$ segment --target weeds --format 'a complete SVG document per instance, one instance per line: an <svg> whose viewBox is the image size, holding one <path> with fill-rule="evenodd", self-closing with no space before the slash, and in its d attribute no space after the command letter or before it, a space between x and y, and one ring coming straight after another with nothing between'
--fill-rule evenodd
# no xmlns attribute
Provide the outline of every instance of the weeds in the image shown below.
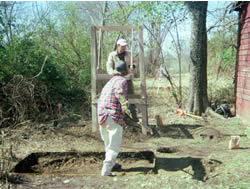
<svg viewBox="0 0 250 189"><path fill-rule="evenodd" d="M219 103L223 103L234 104L235 102L234 88L234 84L233 84L232 80L228 79L228 80L226 79L215 81L211 80L208 84L208 92L209 98L211 102Z"/></svg>
<svg viewBox="0 0 250 189"><path fill-rule="evenodd" d="M8 184L9 172L11 165L10 165L12 157L13 157L12 150L12 145L8 145L6 141L5 140L5 134L2 130L0 141L0 185L7 184Z"/></svg>

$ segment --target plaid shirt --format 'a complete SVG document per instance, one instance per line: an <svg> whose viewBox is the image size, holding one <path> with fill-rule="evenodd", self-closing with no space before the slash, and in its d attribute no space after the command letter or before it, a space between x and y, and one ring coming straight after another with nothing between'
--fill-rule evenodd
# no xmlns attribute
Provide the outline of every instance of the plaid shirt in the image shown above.
<svg viewBox="0 0 250 189"><path fill-rule="evenodd" d="M104 87L102 90L101 95L98 101L98 124L101 125L106 121L107 117L108 116L109 116L116 122L121 125L123 125L123 119L124 115L122 112L121 104L119 101L120 96L123 95L127 100L128 98L128 89L127 82L125 78L121 76L113 76Z"/></svg>

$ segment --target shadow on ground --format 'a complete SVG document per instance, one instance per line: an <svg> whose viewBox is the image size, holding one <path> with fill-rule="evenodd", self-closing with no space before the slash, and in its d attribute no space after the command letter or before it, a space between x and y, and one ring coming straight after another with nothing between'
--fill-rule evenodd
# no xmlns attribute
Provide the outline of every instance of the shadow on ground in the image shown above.
<svg viewBox="0 0 250 189"><path fill-rule="evenodd" d="M155 128L154 131L159 137L170 137L176 139L193 139L192 132L194 130L198 128L202 127L202 125L195 125L177 124L174 124L170 125L165 125L161 127Z"/></svg>
<svg viewBox="0 0 250 189"><path fill-rule="evenodd" d="M222 163L222 162L215 160L209 159L211 160L205 160L201 158L184 157L182 158L157 158L155 164L155 171L157 174L159 170L172 171L182 171L192 176L192 180L193 179L201 181L205 181L209 178L209 174L215 171L216 167Z"/></svg>

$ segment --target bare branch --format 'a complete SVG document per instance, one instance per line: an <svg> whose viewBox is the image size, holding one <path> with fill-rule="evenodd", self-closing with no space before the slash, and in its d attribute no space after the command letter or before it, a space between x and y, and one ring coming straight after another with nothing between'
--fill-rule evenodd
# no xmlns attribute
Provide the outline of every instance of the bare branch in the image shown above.
<svg viewBox="0 0 250 189"><path fill-rule="evenodd" d="M33 79L39 76L39 74L40 76L43 71L44 66L47 60L48 56L46 56L44 60L43 64L40 71L37 75L32 78Z"/></svg>
<svg viewBox="0 0 250 189"><path fill-rule="evenodd" d="M227 23L222 23L226 18L226 16L230 10L234 3L229 3L231 4L228 4L224 10L224 12L222 16L216 21L214 25L210 26L207 30L207 32L210 32L212 29L220 27L224 27L226 26L231 27L233 25L237 24L237 20L236 19L234 23L234 21L230 21ZM209 13L212 15L214 14L210 11L206 11ZM213 17L217 17L219 16L215 16Z"/></svg>

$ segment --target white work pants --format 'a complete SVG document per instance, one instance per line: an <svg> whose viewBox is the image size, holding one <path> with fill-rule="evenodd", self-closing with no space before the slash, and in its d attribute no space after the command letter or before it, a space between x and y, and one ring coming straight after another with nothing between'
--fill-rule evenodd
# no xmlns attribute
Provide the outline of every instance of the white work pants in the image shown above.
<svg viewBox="0 0 250 189"><path fill-rule="evenodd" d="M123 127L114 121L112 118L108 117L103 125L100 125L99 128L102 140L104 141L105 149L105 161L104 159L101 175L104 176L110 174L112 169L115 164L115 161L120 151L120 148L122 140Z"/></svg>

